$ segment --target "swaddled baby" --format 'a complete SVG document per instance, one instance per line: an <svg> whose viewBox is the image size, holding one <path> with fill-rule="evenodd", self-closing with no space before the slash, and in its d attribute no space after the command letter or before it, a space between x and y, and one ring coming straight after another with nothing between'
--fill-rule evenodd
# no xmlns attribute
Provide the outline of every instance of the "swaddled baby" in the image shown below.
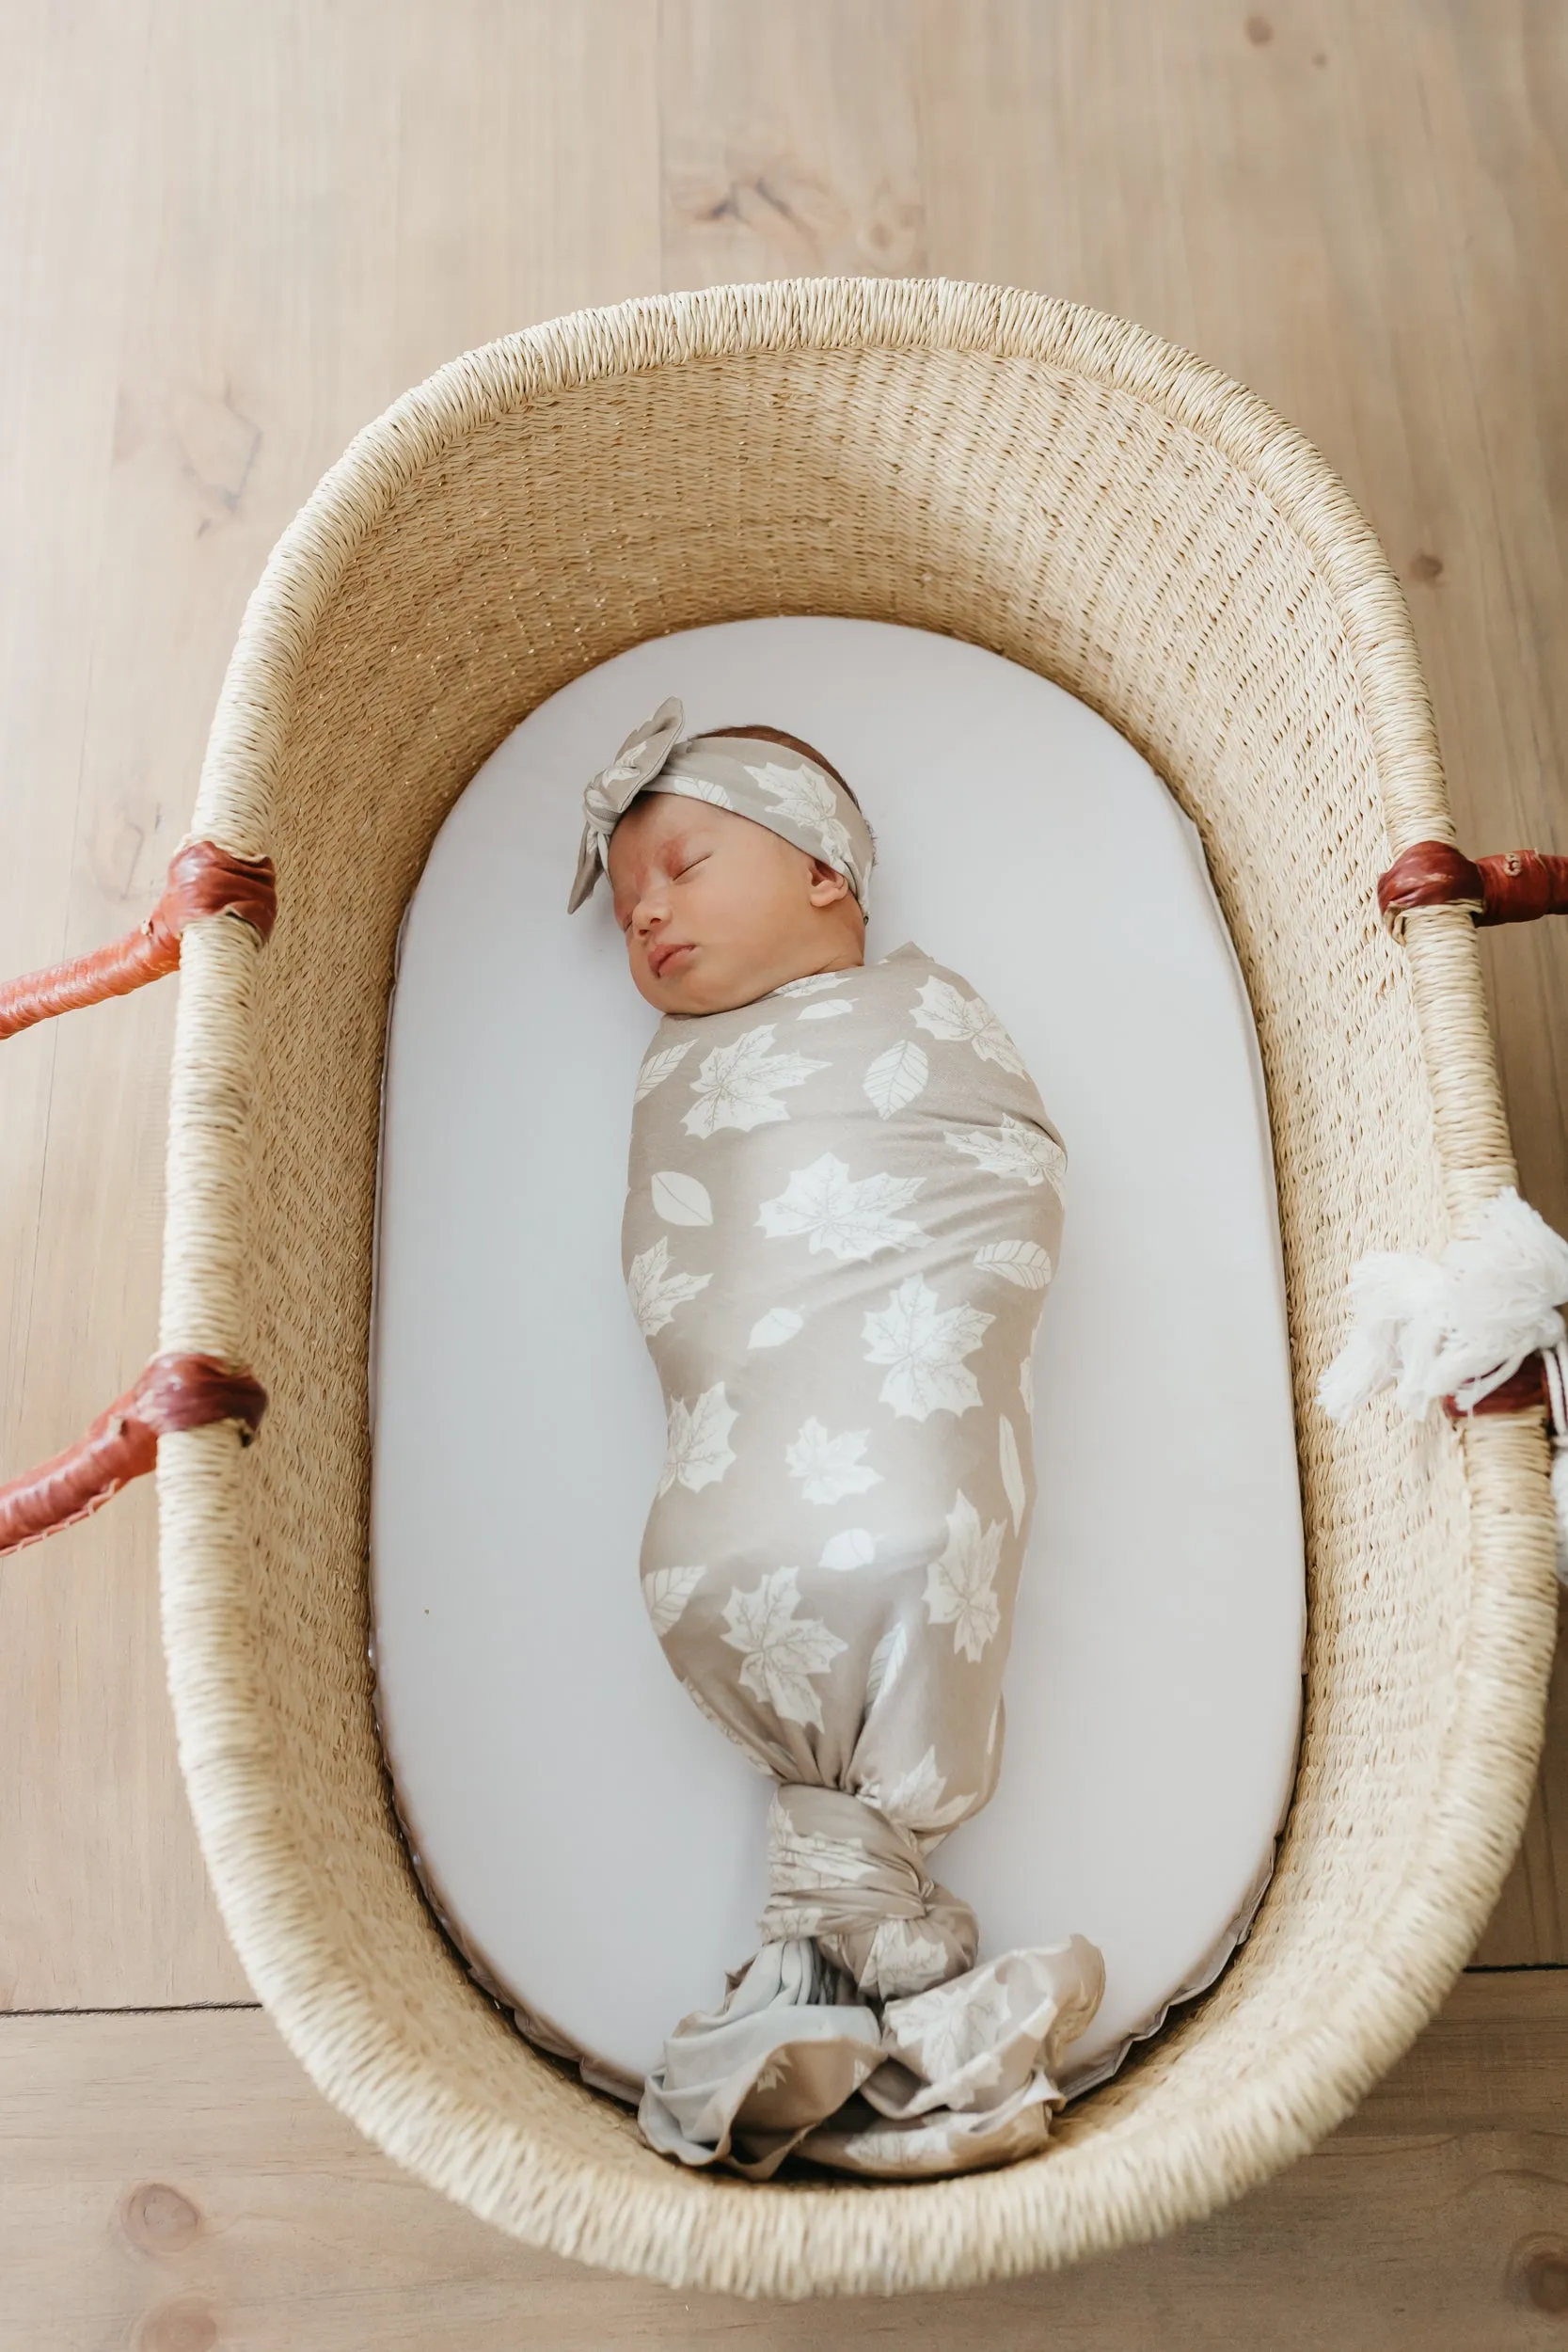
<svg viewBox="0 0 1568 2352"><path fill-rule="evenodd" d="M1034 1498L1031 1348L1059 1242L1064 1151L1012 1041L973 987L911 943L863 962L871 834L856 800L820 755L770 728L726 729L678 741L683 709L667 702L589 787L574 911L607 869L636 986L664 1014L637 1080L623 1247L628 1294L664 1389L669 1444L642 1543L641 1589L667 1658L696 1703L775 1780L761 1950L729 1977L722 2005L681 2021L644 2089L639 2119L650 2143L678 2159L768 2177L789 2153L865 2173L942 2174L1011 2159L1045 2140L1061 2052L1093 2017L1103 1986L1100 1953L1083 1938L976 1964L974 1914L929 1875L930 1850L993 1793L1005 1747L1001 1682Z"/></svg>

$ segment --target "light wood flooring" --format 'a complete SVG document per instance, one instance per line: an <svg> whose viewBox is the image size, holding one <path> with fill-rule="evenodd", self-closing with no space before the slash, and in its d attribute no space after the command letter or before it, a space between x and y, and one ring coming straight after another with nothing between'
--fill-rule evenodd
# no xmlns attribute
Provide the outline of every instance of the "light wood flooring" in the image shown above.
<svg viewBox="0 0 1568 2352"><path fill-rule="evenodd" d="M453 353L559 311L645 292L802 272L932 274L1017 282L1131 317L1245 381L1318 442L1374 522L1406 587L1435 701L1462 838L1475 850L1568 844L1568 7L1553 0L0 0L0 968L16 971L93 945L142 917L186 823L209 717L245 599L277 532L361 422ZM174 1759L158 1637L152 1497L140 1488L90 1524L0 1566L0 2348L249 2347L829 2346L848 2335L921 2347L1499 2352L1568 2339L1568 1669L1524 1851L1476 1960L1441 2020L1330 2145L1239 2207L1164 2246L985 2294L790 2309L677 2296L528 2253L398 2174L322 2104L252 2003L207 1890ZM154 1344L171 984L15 1041L0 1058L0 1466L51 1454L131 1380ZM1485 949L1524 1186L1552 1222L1568 1228L1568 925L1488 935Z"/></svg>

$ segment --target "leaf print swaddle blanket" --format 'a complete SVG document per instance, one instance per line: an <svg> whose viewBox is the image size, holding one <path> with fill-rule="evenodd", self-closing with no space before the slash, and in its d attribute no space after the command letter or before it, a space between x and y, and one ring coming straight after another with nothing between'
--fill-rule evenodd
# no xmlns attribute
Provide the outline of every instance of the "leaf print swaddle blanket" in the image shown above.
<svg viewBox="0 0 1568 2352"><path fill-rule="evenodd" d="M1033 1500L1031 1348L1059 1242L1064 1153L1016 1048L993 1013L959 977L908 944L877 964L797 980L731 1012L663 1019L639 1075L623 1242L628 1293L664 1390L669 1444L643 1538L641 1585L664 1653L695 1702L778 1784L768 1817L769 1890L756 1955L728 1976L723 2002L679 2023L647 2081L639 2118L649 2142L675 2158L768 2178L790 2153L866 2174L945 2174L1023 2155L1045 2140L1061 2052L1093 2017L1103 1985L1101 1958L1083 1937L976 1963L975 1915L930 1875L930 1850L993 1793L1005 1742L1001 1684Z"/></svg>

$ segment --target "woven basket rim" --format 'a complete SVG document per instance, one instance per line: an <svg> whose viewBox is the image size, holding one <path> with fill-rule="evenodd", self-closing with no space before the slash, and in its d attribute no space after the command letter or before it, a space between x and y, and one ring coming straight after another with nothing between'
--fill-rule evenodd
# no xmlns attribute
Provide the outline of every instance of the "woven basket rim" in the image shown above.
<svg viewBox="0 0 1568 2352"><path fill-rule="evenodd" d="M1487 1517L1546 1509L1510 1453L1515 1432L1499 1422L1466 1430L1477 1597L1438 1796L1409 1851L1374 1969L1347 1988L1333 2028L1302 2029L1178 2130L1137 2115L1027 2165L942 2183L768 2189L710 2176L633 2181L454 2096L345 1971L315 1975L292 1946L288 1920L308 1899L303 1866L264 1844L271 1756L258 1705L237 1727L226 1643L239 1635L244 1605L218 1588L237 1472L227 1433L192 1432L163 1444L166 1636L182 1753L201 1843L239 1955L287 2040L326 2095L420 2177L532 2242L671 2284L752 2294L915 2290L1018 2275L1169 2230L1269 2177L1336 2125L1433 2014L1468 1953L1518 1842L1537 1765L1550 1639L1522 1642L1493 1602L1531 1603L1544 1627L1550 1579L1521 1596L1517 1569L1487 1555ZM464 354L404 394L356 437L278 541L242 623L205 759L195 828L243 856L266 852L271 778L312 633L364 538L431 460L512 410L578 385L694 362L799 349L974 353L1063 370L1132 396L1205 440L1255 485L1302 541L1333 596L1359 671L1393 850L1423 836L1452 840L1431 707L1403 596L1376 536L1320 452L1252 391L1147 330L1086 307L1006 288L938 279L814 278L656 296L568 315ZM249 970L206 923L192 931L177 1020L176 1073L223 1028L243 1085ZM1423 1037L1430 1039L1448 998L1480 999L1480 963L1467 916L1439 910L1411 923L1411 976ZM216 1211L202 1182L175 1170L175 1121L191 1117L176 1086L165 1268L199 1245ZM1438 1104L1437 1147L1452 1216L1497 1183L1496 1153L1480 1166ZM1098 2176L1112 2147L1123 2170L1114 2199ZM1497 1097L1491 1060L1460 1079ZM1454 1907L1455 1877L1487 1898ZM171 1509L189 1522L178 1545L166 1534Z"/></svg>
<svg viewBox="0 0 1568 2352"><path fill-rule="evenodd" d="M276 726L256 733L257 707L242 691L250 667L296 661L360 544L433 457L540 396L697 361L790 351L881 350L979 355L1056 366L1133 397L1205 439L1266 495L1328 581L1352 640L1364 654L1375 639L1387 691L1370 712L1395 854L1418 837L1455 838L1442 782L1435 726L1406 604L1381 544L1344 484L1314 445L1255 393L1192 352L1095 308L1009 287L939 278L802 278L645 296L566 314L469 350L440 366L359 430L281 534L245 611L204 758L195 826L238 854L260 855L254 802L278 741ZM1398 787L1408 778L1418 805L1406 811ZM243 813L234 806L238 779L245 780Z"/></svg>

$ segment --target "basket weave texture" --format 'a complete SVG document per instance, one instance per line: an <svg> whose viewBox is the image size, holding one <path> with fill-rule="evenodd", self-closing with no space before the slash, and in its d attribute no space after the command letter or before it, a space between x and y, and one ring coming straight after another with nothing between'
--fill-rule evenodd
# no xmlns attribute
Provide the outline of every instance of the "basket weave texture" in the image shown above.
<svg viewBox="0 0 1568 2352"><path fill-rule="evenodd" d="M166 1438L160 1458L164 1627L182 1765L222 1912L257 1991L323 2091L422 2178L523 2239L674 2285L783 2296L960 2285L1051 2266L1169 2230L1275 2172L1334 2127L1433 2013L1484 1924L1521 1836L1540 1748L1555 1614L1546 1453L1540 1415L1416 1428L1377 1406L1338 1429L1310 1401L1339 1336L1346 1269L1367 1248L1436 1248L1513 1170L1469 916L1449 908L1413 916L1402 949L1377 924L1375 876L1411 840L1452 837L1430 707L1402 596L1376 539L1321 455L1247 390L1134 326L1061 301L943 281L807 280L637 302L551 323L454 360L360 435L282 538L248 607L211 734L195 829L238 855L277 859L281 914L270 947L223 917L186 933L175 1050L161 1346L251 1363L272 1397L257 1446L220 1427ZM1062 2121L1039 2158L934 2184L748 2183L673 2167L642 2144L632 2116L524 2043L467 1978L426 1910L395 1828L373 1727L367 1648L367 1347L382 1050L398 924L437 826L480 763L544 696L642 638L721 620L786 612L863 616L956 634L1046 675L1101 712L1151 761L1200 831L1259 1027L1276 1156L1309 1555L1309 1646L1301 1773L1274 1882L1253 1933L1218 1985Z"/></svg>

